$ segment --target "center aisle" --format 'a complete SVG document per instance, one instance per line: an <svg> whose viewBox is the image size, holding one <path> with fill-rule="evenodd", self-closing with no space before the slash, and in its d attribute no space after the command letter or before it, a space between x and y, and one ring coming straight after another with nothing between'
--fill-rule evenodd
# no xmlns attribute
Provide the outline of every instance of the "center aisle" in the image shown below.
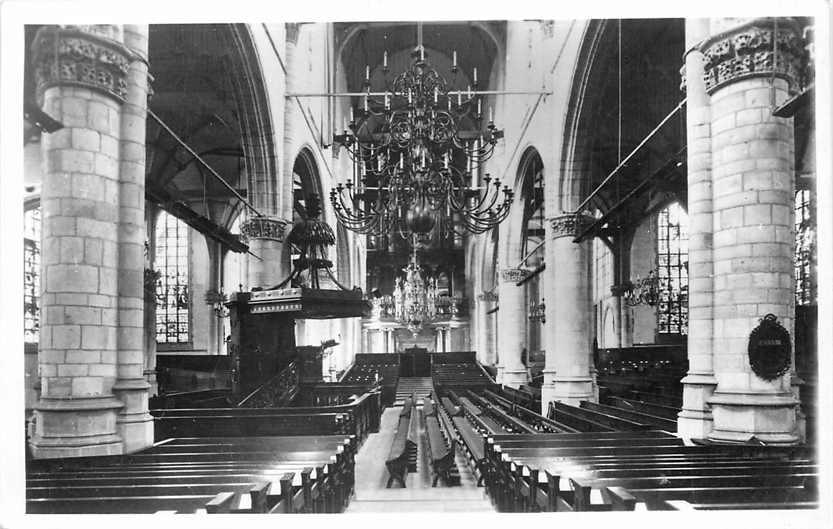
<svg viewBox="0 0 833 529"><path fill-rule="evenodd" d="M463 456L458 452L456 459L462 485L449 487L440 482L432 489L430 465L427 459L423 423L419 420L419 440L417 464L417 473L407 473L406 488L402 488L395 484L389 489L384 488L389 477L385 464L402 407L389 407L383 412L379 433L371 434L366 440L356 456L356 474L355 495L345 513L425 512L496 512L483 488L476 486L476 481ZM413 413L422 413L415 405Z"/></svg>

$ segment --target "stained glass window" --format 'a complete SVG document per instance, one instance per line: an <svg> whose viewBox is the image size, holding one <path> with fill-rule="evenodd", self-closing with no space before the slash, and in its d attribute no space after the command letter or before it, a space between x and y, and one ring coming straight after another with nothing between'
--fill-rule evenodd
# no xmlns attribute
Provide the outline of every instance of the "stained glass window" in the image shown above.
<svg viewBox="0 0 833 529"><path fill-rule="evenodd" d="M180 220L163 211L157 221L155 236L156 244L155 267L160 276L157 282L156 333L156 343L189 343L190 339L189 309L190 305L189 298L188 226Z"/></svg>
<svg viewBox="0 0 833 529"><path fill-rule="evenodd" d="M688 314L688 218L686 213L678 203L673 203L659 212L657 223L658 229L657 265L659 285L659 298L657 314L658 321L657 329L659 334L687 334Z"/></svg>
<svg viewBox="0 0 833 529"><path fill-rule="evenodd" d="M795 287L796 305L816 305L816 296L812 274L814 247L815 224L813 219L810 199L812 192L808 189L799 189L795 195L795 231L796 235L795 254Z"/></svg>
<svg viewBox="0 0 833 529"><path fill-rule="evenodd" d="M24 342L29 343L37 343L39 339L39 313L40 281L40 252L41 230L41 216L39 207L25 211L24 216Z"/></svg>

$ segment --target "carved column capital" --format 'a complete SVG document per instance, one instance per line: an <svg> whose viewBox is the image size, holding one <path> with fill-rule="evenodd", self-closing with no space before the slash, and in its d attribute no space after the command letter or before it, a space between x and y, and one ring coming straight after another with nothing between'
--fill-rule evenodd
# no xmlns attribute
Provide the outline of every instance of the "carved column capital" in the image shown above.
<svg viewBox="0 0 833 529"><path fill-rule="evenodd" d="M292 44L297 44L298 36L300 27L299 23L285 23L286 41Z"/></svg>
<svg viewBox="0 0 833 529"><path fill-rule="evenodd" d="M570 213L551 218L549 219L552 229L552 236L554 240L562 237L569 237L573 238L577 236L593 223L594 218L588 214L580 213Z"/></svg>
<svg viewBox="0 0 833 529"><path fill-rule="evenodd" d="M252 217L245 221L240 228L241 238L245 241L253 239L266 239L283 242L286 236L286 226L290 223L285 220L273 217Z"/></svg>
<svg viewBox="0 0 833 529"><path fill-rule="evenodd" d="M93 33L74 27L45 26L39 30L34 40L32 61L38 102L42 104L44 91L49 87L65 85L79 86L105 93L120 102L124 101L127 94L126 78L130 63L138 57L120 42L111 39L99 32Z"/></svg>
<svg viewBox="0 0 833 529"><path fill-rule="evenodd" d="M529 275L529 271L524 269L512 268L502 269L500 272L500 277L503 282L510 283L516 283L524 279Z"/></svg>
<svg viewBox="0 0 833 529"><path fill-rule="evenodd" d="M477 300L484 302L494 302L498 301L498 294L494 292L484 292L477 295Z"/></svg>
<svg viewBox="0 0 833 529"><path fill-rule="evenodd" d="M615 284L610 287L611 294L615 297L621 297L625 295L625 294L633 289L633 283L627 282L623 284Z"/></svg>
<svg viewBox="0 0 833 529"><path fill-rule="evenodd" d="M776 32L776 20L769 18L762 18L743 24L705 40L697 47L704 55L704 77L707 91L711 94L716 90L733 82L752 77L774 76L787 80L791 94L798 90L802 77L806 54L798 25L793 19L777 18L777 36Z"/></svg>

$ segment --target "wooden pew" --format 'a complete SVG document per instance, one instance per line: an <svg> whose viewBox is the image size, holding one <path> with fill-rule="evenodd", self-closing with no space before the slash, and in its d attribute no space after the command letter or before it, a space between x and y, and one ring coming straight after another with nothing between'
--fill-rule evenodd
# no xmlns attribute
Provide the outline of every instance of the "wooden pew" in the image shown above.
<svg viewBox="0 0 833 529"><path fill-rule="evenodd" d="M474 428L469 420L463 416L453 416L452 421L461 442L467 453L467 458L477 475L477 486L482 485L486 476L487 469L483 442L483 438Z"/></svg>
<svg viewBox="0 0 833 529"><path fill-rule="evenodd" d="M561 402L550 402L549 418L572 426L580 430L591 431L598 429L612 431L637 430L651 429L656 427L647 423L639 422L592 410L569 405Z"/></svg>
<svg viewBox="0 0 833 529"><path fill-rule="evenodd" d="M582 451L568 445L547 448L511 447L509 441L501 440L507 447L492 444L492 450L487 450L487 456L501 475L500 488L496 493L499 505L506 510L538 509L542 510L625 509L644 493L654 506L666 499L704 498L693 491L722 487L728 491L732 483L746 490L753 488L767 489L772 487L805 488L806 482L813 483L817 468L807 460L788 451L735 446L681 447L633 446L633 440L620 439L620 446L608 446L601 450L595 445ZM601 505L589 504L589 490L596 487L607 500ZM672 497L671 489L685 490L680 498ZM628 489L620 494L606 490L617 487ZM805 494L794 501L813 501ZM565 479L569 480L570 487L562 487ZM732 495L730 500L736 503L740 501Z"/></svg>
<svg viewBox="0 0 833 529"><path fill-rule="evenodd" d="M522 389L517 389L510 386L503 385L498 388L494 388L491 392L497 394L511 402L519 404L530 409L540 408L540 396L536 399L534 395L530 392Z"/></svg>
<svg viewBox="0 0 833 529"><path fill-rule="evenodd" d="M272 483L281 480L283 472L305 476L317 476L317 480L309 480L308 487L299 484L308 498L316 498L340 510L354 487L354 472L355 436L349 438L341 437L314 440L321 451L312 451L310 439L294 437L288 439L262 438L255 440L241 439L239 445L230 447L228 442L219 446L185 440L180 444L175 440L158 444L145 452L124 456L31 462L27 478L27 511L34 513L63 512L109 512L140 513L170 510L193 512L204 508L207 512L265 512L267 505L264 500ZM247 508L239 508L243 496L251 498ZM183 446L191 452L176 451ZM271 444L274 450L261 450ZM309 502L305 509L314 508ZM221 458L214 458L219 454L226 454Z"/></svg>
<svg viewBox="0 0 833 529"><path fill-rule="evenodd" d="M426 446L428 449L428 456L433 474L432 487L435 487L440 478L447 485L452 485L452 471L455 467L455 462L456 440L452 438L450 446L446 443L446 438L439 420L435 412L425 417L425 425L427 441Z"/></svg>
<svg viewBox="0 0 833 529"><path fill-rule="evenodd" d="M610 405L621 408L649 414L676 421L677 417L681 411L680 408L662 405L649 402L622 398L620 397L610 396L609 401Z"/></svg>
<svg viewBox="0 0 833 529"><path fill-rule="evenodd" d="M760 495L780 489L788 489L787 496L795 493L795 499L810 499L795 491L797 487L803 491L806 480L817 477L817 469L807 471L790 467L776 469L766 468L746 469L726 474L708 474L702 475L695 471L685 475L668 475L645 477L577 478L569 478L573 493L572 510L592 510L590 499L591 489L613 486L623 487L638 500L645 501L648 505L649 509L660 501L668 499L705 501L705 497L730 502L759 501ZM715 494L714 489L721 490Z"/></svg>
<svg viewBox="0 0 833 529"><path fill-rule="evenodd" d="M553 433L569 433L578 432L579 430L562 423L557 422L541 415L534 411L519 404L510 402L504 398L490 390L485 390L484 395L494 403L503 408L506 412L515 417L531 428L536 433L546 432Z"/></svg>
<svg viewBox="0 0 833 529"><path fill-rule="evenodd" d="M441 397L441 403L444 409L445 409L449 416L454 417L461 415L463 413L462 409L455 405L454 404L449 397Z"/></svg>
<svg viewBox="0 0 833 529"><path fill-rule="evenodd" d="M471 422L475 429L485 434L505 433L505 429L501 426L493 419L484 413L482 409L473 403L466 397L459 397L452 392L448 392L459 404L464 414Z"/></svg>
<svg viewBox="0 0 833 529"><path fill-rule="evenodd" d="M477 405L484 413L479 416L482 418L487 415L494 419L496 423L508 431L520 433L536 433L535 429L523 421L511 415L499 407L493 404L471 391L468 391L468 398Z"/></svg>
<svg viewBox="0 0 833 529"><path fill-rule="evenodd" d="M371 431L377 431L381 412L381 398L377 389L366 393L352 403L325 407L245 408L158 409L150 411L155 419L155 438L159 440L176 437L215 436L229 436L282 435L288 432L299 435L356 434L361 442Z"/></svg>
<svg viewBox="0 0 833 529"><path fill-rule="evenodd" d="M666 429L670 431L676 431L677 425L677 421L660 416L614 406L608 406L587 401L582 401L579 407L619 417L641 423L649 424L656 427Z"/></svg>
<svg viewBox="0 0 833 529"><path fill-rule="evenodd" d="M680 392L675 394L658 393L640 390L630 390L628 397L634 400L642 401L666 406L671 407L680 408L682 405L681 385L677 379L676 383L679 387Z"/></svg>
<svg viewBox="0 0 833 529"><path fill-rule="evenodd" d="M418 441L416 430L416 415L414 411L414 400L411 396L403 404L403 409L400 413L398 425L391 446L385 465L390 475L385 488L390 488L393 483L397 481L405 488L405 477L408 472L416 470L416 449Z"/></svg>
<svg viewBox="0 0 833 529"><path fill-rule="evenodd" d="M447 445L449 445L450 457L451 462L446 481L447 485L460 485L460 479L459 470L456 463L457 448L459 446L457 433L451 417L444 408L437 406L437 415L442 433Z"/></svg>

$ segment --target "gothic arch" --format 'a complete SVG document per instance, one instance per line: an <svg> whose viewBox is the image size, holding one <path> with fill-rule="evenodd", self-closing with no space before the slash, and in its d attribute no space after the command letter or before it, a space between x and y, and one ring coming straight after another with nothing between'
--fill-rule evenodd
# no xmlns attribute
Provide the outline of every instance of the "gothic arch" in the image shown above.
<svg viewBox="0 0 833 529"><path fill-rule="evenodd" d="M232 76L240 120L244 158L248 179L249 201L264 213L277 212L277 184L278 164L276 159L275 132L269 100L259 54L251 30L251 26L247 24L228 24L229 39L233 48L231 64ZM234 221L235 215L233 211L226 220L229 224Z"/></svg>

